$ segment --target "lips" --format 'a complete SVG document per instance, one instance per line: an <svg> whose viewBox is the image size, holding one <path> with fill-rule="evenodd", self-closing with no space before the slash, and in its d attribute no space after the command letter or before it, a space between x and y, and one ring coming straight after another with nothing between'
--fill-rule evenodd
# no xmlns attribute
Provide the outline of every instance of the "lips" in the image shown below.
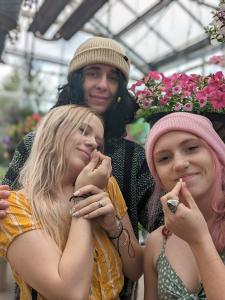
<svg viewBox="0 0 225 300"><path fill-rule="evenodd" d="M179 178L176 178L176 181L179 181L179 179L182 178L182 180L186 182L190 180L192 180L193 177L199 174L200 173L194 172L196 173L192 173L184 174L180 176L179 177Z"/></svg>
<svg viewBox="0 0 225 300"><path fill-rule="evenodd" d="M91 153L89 153L89 152L82 149L77 149L84 154L84 157L85 155L87 159L90 160L91 158Z"/></svg>
<svg viewBox="0 0 225 300"><path fill-rule="evenodd" d="M102 97L102 95L91 95L90 97L97 102L107 102L108 101L108 97Z"/></svg>

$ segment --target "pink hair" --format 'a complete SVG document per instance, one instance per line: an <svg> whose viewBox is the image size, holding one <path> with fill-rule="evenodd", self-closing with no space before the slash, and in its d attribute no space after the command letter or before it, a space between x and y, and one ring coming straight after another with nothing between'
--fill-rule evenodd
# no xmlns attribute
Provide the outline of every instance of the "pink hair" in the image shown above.
<svg viewBox="0 0 225 300"><path fill-rule="evenodd" d="M222 186L223 192L225 192L224 187L225 189L225 169L223 165L222 166L216 154L211 147L207 145L207 147L211 154L213 159L214 165L215 178L217 178L214 183L213 188L211 202L211 206L216 215L216 218L212 225L210 229L210 232L216 248L219 253L225 249L225 196L224 194L223 201L223 207L217 207L217 198Z"/></svg>
<svg viewBox="0 0 225 300"><path fill-rule="evenodd" d="M215 178L217 178L214 183L213 186L211 202L211 209L216 213L216 218L210 229L210 233L212 237L215 246L218 252L222 252L225 248L225 194L224 196L223 209L217 207L217 196L221 190L221 186L223 187L223 191L225 191L225 168L221 164L216 154L212 148L204 141L203 141L206 146L211 154L213 159L214 167ZM155 186L154 191L150 198L148 209L149 213L149 222L148 226L150 231L152 231L153 221L154 221L153 216L151 217L152 208L158 206L157 203L162 195L163 188L159 177L157 173L155 173Z"/></svg>

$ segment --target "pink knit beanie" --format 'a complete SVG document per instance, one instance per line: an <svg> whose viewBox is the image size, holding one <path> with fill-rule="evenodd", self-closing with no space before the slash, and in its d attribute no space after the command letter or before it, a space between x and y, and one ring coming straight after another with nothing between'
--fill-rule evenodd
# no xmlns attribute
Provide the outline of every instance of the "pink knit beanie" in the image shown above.
<svg viewBox="0 0 225 300"><path fill-rule="evenodd" d="M153 151L156 143L159 138L164 134L173 131L184 131L192 134L197 136L206 142L215 152L219 160L224 167L225 165L225 144L219 136L214 129L210 120L203 116L195 114L183 112L175 112L167 115L159 120L155 124L151 129L147 138L146 145L146 157L148 165L152 175L156 178L156 173L154 164L153 159Z"/></svg>

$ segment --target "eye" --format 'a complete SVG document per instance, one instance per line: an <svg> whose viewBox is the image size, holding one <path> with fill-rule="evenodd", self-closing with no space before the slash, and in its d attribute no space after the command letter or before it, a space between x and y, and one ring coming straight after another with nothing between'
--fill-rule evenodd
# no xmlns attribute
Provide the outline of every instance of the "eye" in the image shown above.
<svg viewBox="0 0 225 300"><path fill-rule="evenodd" d="M199 145L190 145L187 147L187 151L192 152L196 151L199 147Z"/></svg>
<svg viewBox="0 0 225 300"><path fill-rule="evenodd" d="M109 76L109 80L116 82L120 81L119 80L118 75L117 73L110 73Z"/></svg>
<svg viewBox="0 0 225 300"><path fill-rule="evenodd" d="M159 161L159 162L163 162L169 160L169 156L164 156L160 158Z"/></svg>
<svg viewBox="0 0 225 300"><path fill-rule="evenodd" d="M98 72L95 70L89 70L85 71L84 75L87 77L95 78L98 77Z"/></svg>
<svg viewBox="0 0 225 300"><path fill-rule="evenodd" d="M80 133L83 135L87 135L87 127L81 126L79 128Z"/></svg>
<svg viewBox="0 0 225 300"><path fill-rule="evenodd" d="M157 163L165 163L169 161L170 157L169 155L164 155L157 157L156 160Z"/></svg>

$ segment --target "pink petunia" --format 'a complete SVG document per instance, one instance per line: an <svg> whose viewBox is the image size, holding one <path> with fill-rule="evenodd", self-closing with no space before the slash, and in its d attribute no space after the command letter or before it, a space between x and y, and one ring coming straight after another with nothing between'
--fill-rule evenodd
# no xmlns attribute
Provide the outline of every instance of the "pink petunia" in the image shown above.
<svg viewBox="0 0 225 300"><path fill-rule="evenodd" d="M161 98L159 102L160 104L160 105L164 106L168 103L169 99L169 98L165 96Z"/></svg>
<svg viewBox="0 0 225 300"><path fill-rule="evenodd" d="M186 103L183 107L184 111L192 111L193 109L193 104L190 102Z"/></svg>
<svg viewBox="0 0 225 300"><path fill-rule="evenodd" d="M182 104L178 102L178 103L175 104L174 110L176 111L180 111L182 109L183 105Z"/></svg>

